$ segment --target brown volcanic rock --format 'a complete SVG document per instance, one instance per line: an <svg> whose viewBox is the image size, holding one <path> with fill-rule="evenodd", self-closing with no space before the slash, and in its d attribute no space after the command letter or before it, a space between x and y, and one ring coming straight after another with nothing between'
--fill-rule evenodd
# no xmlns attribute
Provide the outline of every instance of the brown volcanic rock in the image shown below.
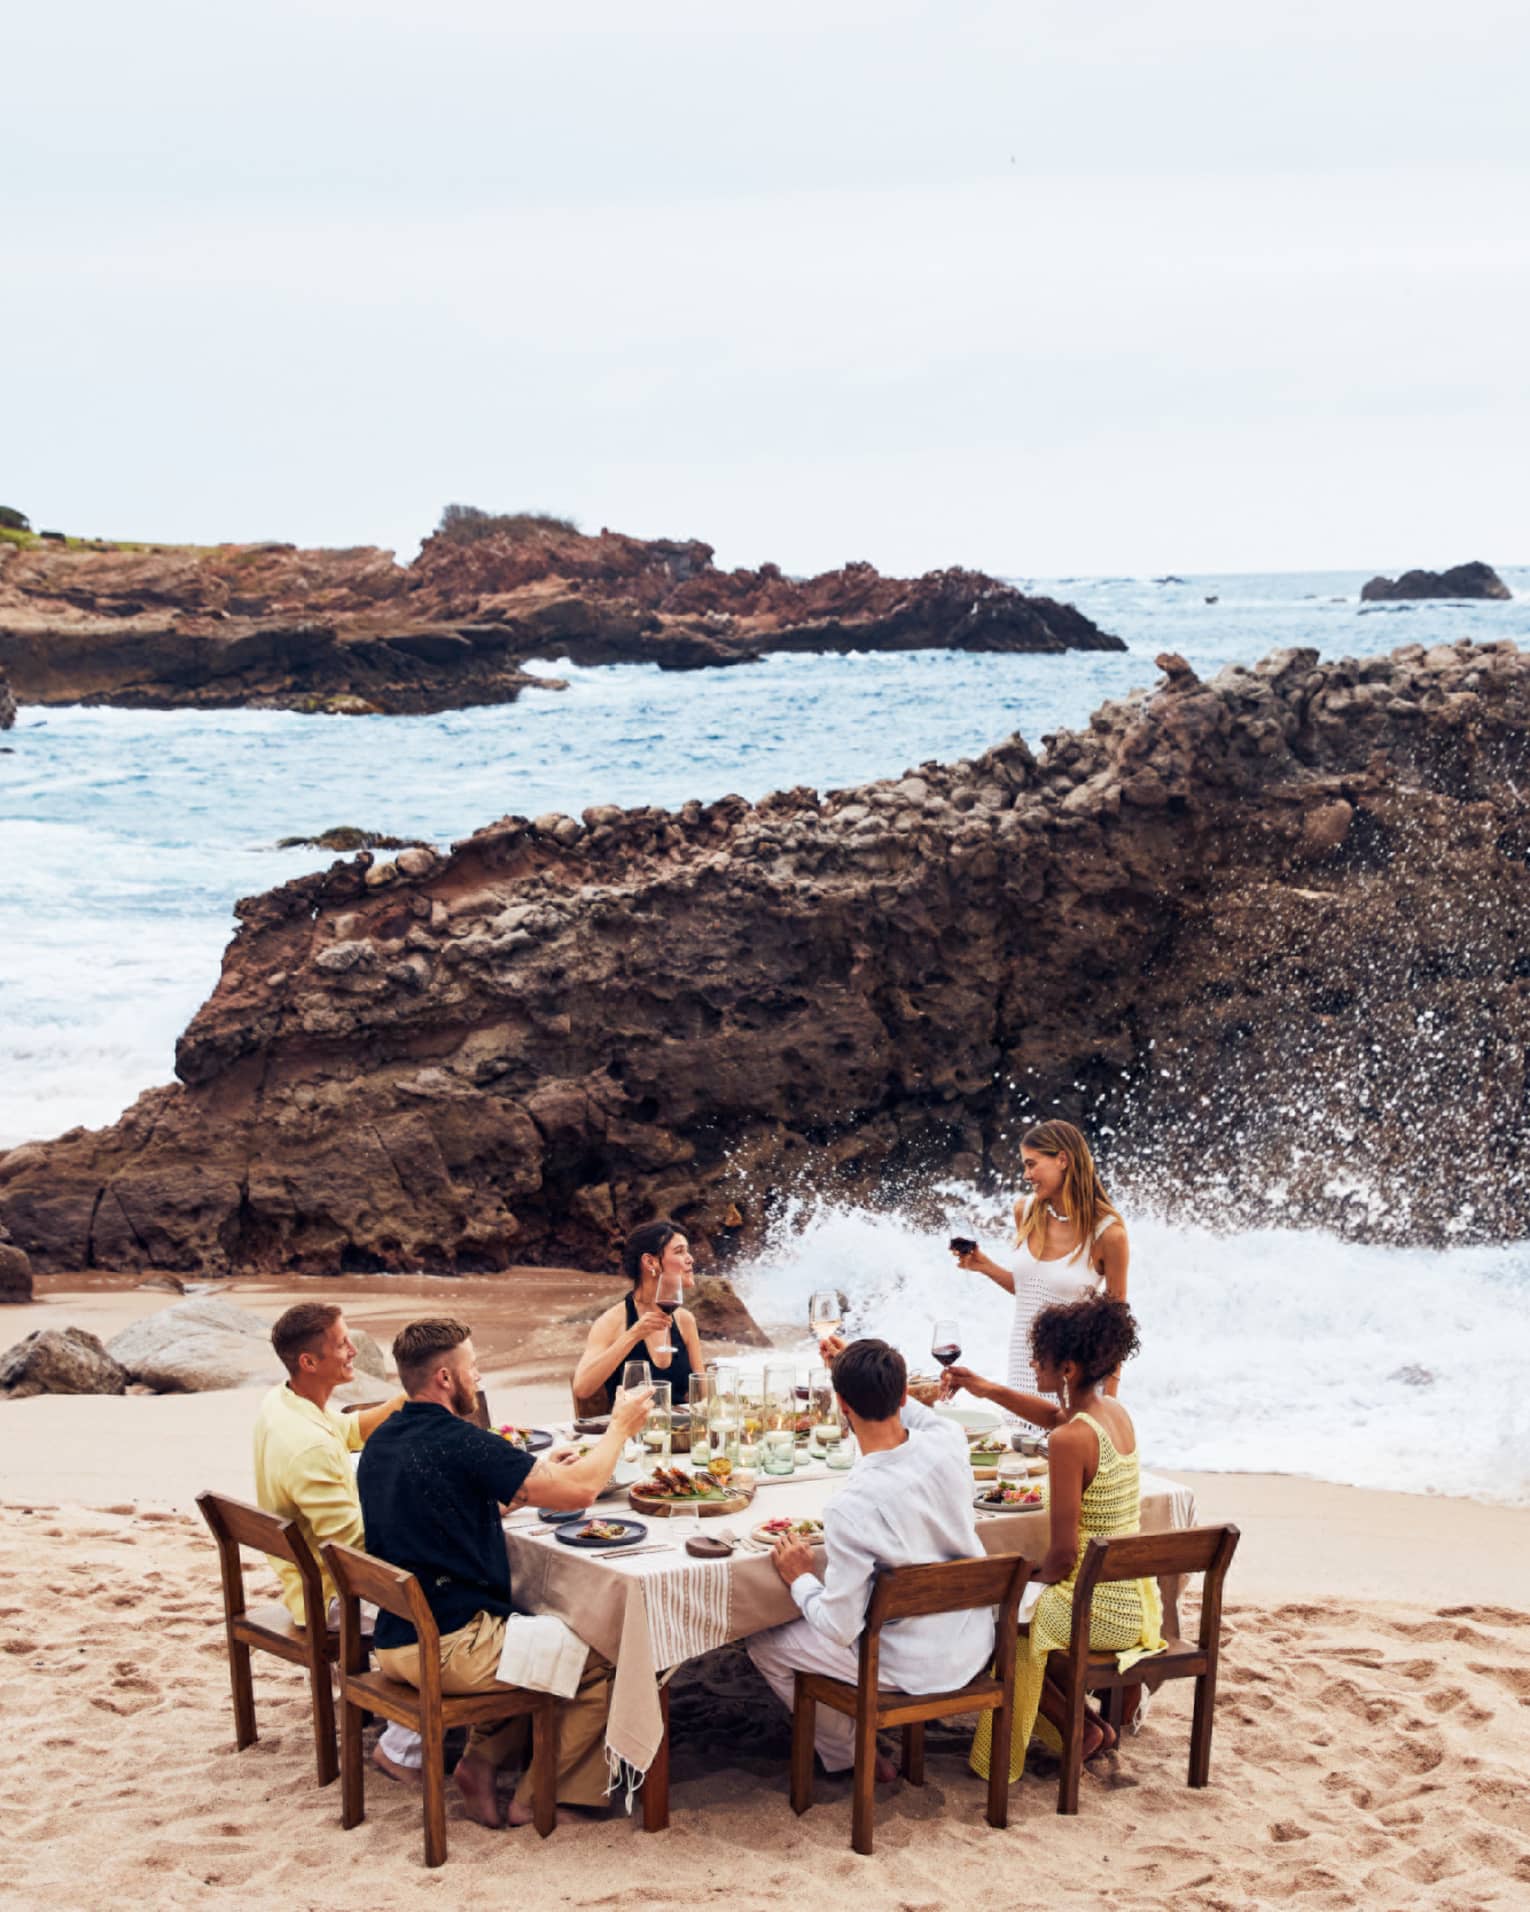
<svg viewBox="0 0 1530 1912"><path fill-rule="evenodd" d="M1413 569L1394 579L1378 576L1371 579L1362 587L1361 598L1365 601L1396 601L1430 599L1462 599L1509 600L1512 594L1492 567L1480 561L1471 561L1437 573Z"/></svg>
<svg viewBox="0 0 1530 1912"><path fill-rule="evenodd" d="M4 673L0 671L0 732L14 727L18 708L17 702L8 680Z"/></svg>
<svg viewBox="0 0 1530 1912"><path fill-rule="evenodd" d="M775 1201L795 1184L874 1201L923 1186L932 1170L1013 1172L1018 1131L1039 1106L1077 1117L1103 1140L1116 1179L1168 1183L1190 1213L1233 1201L1242 1220L1273 1185L1271 1214L1405 1240L1524 1234L1530 1197L1519 1169L1530 1009L1530 664L1512 645L1460 645L1327 665L1302 649L1201 682L1181 659L1164 657L1165 685L1101 709L1086 732L1051 737L1040 764L1018 737L971 761L820 798L803 788L766 799L498 822L415 868L344 861L244 903L218 987L177 1046L178 1085L149 1091L114 1128L21 1147L0 1160L0 1217L43 1270L91 1265L234 1269L498 1268L527 1260L605 1262L612 1237L652 1213L675 1213L703 1251L757 1243ZM1452 1191L1470 1185L1478 1207L1463 1216Z"/></svg>
<svg viewBox="0 0 1530 1912"><path fill-rule="evenodd" d="M646 661L677 670L746 662L771 650L952 648L1025 652L1125 648L1071 607L1025 595L980 573L952 570L911 581L887 579L863 563L799 583L773 567L718 573L705 543L634 539L608 530L594 537L550 525L470 538L437 532L407 568L379 549L302 551L287 545L130 549L50 545L0 547L0 661L28 701L106 703L143 707L256 705L340 711L416 712L512 700L527 686L558 684L526 674L524 661L551 653L585 664Z"/></svg>

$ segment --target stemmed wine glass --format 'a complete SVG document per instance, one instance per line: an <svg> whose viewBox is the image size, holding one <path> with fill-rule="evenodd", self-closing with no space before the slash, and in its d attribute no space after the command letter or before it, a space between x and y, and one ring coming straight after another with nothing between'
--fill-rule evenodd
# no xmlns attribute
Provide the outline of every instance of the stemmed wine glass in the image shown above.
<svg viewBox="0 0 1530 1912"><path fill-rule="evenodd" d="M931 1349L932 1358L944 1369L949 1367L959 1360L961 1354L960 1331L958 1322L953 1319L940 1319L935 1322L932 1334Z"/></svg>
<svg viewBox="0 0 1530 1912"><path fill-rule="evenodd" d="M843 1322L843 1306L841 1298L837 1291L821 1290L813 1293L810 1299L809 1310L810 1329L820 1342L839 1333Z"/></svg>
<svg viewBox="0 0 1530 1912"><path fill-rule="evenodd" d="M655 1297L656 1306L671 1320L683 1301L683 1279L678 1271L661 1271L658 1279ZM656 1351L672 1354L674 1350L671 1330L667 1333L665 1347Z"/></svg>

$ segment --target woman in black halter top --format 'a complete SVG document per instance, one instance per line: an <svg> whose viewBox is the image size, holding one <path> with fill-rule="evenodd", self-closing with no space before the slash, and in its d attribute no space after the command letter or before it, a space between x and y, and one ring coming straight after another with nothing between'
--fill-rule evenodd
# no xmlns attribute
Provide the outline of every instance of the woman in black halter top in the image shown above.
<svg viewBox="0 0 1530 1912"><path fill-rule="evenodd" d="M691 1375L705 1370L695 1318L682 1306L669 1318L654 1303L660 1273L679 1273L685 1286L692 1285L693 1261L685 1235L672 1221L657 1221L642 1225L628 1236L623 1252L623 1271L633 1286L624 1301L607 1310L593 1323L573 1380L574 1397L582 1410L592 1411L602 1396L606 1397L599 1411L608 1409L628 1360L647 1361L653 1381L670 1383L672 1406L685 1405ZM655 1352L668 1341L674 1351L668 1355Z"/></svg>

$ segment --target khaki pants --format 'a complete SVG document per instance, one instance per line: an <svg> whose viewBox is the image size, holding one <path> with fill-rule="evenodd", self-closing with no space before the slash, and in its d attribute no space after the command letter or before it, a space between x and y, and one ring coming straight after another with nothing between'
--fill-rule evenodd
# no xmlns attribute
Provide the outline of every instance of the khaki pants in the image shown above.
<svg viewBox="0 0 1530 1912"><path fill-rule="evenodd" d="M592 1808L606 1803L609 1772L603 1743L609 1708L611 1663L592 1648L576 1696L558 1704L559 1736L557 1802ZM500 1684L495 1676L504 1641L506 1619L480 1612L466 1626L440 1638L443 1694L456 1695L493 1691ZM523 1715L492 1725L471 1727L467 1751L496 1767L530 1758L531 1719ZM419 1688L419 1646L413 1645L375 1651L379 1668L387 1677ZM516 1789L516 1803L529 1808L534 1804L529 1768Z"/></svg>

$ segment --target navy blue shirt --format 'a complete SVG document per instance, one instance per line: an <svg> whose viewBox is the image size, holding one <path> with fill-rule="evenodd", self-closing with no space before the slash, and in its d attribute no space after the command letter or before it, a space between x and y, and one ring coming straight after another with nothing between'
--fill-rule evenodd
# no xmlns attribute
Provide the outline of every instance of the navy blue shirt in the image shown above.
<svg viewBox="0 0 1530 1912"><path fill-rule="evenodd" d="M455 1632L480 1612L507 1616L512 1610L510 1572L499 1507L517 1495L534 1464L531 1456L502 1437L464 1421L434 1402L410 1401L376 1428L363 1447L357 1478L368 1553L417 1576L441 1635ZM379 1649L415 1644L415 1627L393 1614L378 1612L373 1641Z"/></svg>

